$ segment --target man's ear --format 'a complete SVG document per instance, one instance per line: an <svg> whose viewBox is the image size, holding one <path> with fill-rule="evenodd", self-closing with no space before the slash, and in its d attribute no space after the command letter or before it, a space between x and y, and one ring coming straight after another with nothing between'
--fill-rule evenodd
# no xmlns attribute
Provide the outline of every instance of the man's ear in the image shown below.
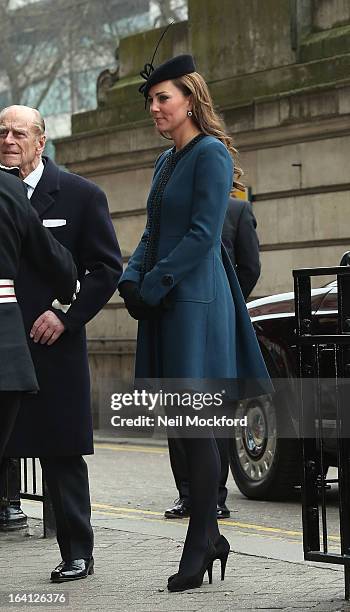
<svg viewBox="0 0 350 612"><path fill-rule="evenodd" d="M44 150L46 142L46 135L43 134L39 136L38 142L37 151L40 155Z"/></svg>

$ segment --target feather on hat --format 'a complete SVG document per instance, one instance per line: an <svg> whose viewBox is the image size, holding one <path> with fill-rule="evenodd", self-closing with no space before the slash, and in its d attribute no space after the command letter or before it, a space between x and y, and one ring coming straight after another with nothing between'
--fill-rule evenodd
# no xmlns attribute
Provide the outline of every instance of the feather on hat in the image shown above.
<svg viewBox="0 0 350 612"><path fill-rule="evenodd" d="M173 22L172 22L163 32L157 44L150 63L146 63L140 74L145 81L139 88L139 92L145 97L145 107L146 107L149 91L152 86L166 80L170 80L196 71L196 67L192 55L188 54L182 54L174 57L161 64L156 68L152 65L159 46L166 33Z"/></svg>

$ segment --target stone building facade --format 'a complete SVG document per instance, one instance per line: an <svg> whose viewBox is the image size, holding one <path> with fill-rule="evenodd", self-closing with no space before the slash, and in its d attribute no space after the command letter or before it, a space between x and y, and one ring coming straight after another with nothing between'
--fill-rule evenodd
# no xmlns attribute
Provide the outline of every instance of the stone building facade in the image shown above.
<svg viewBox="0 0 350 612"><path fill-rule="evenodd" d="M251 188L261 244L262 274L255 291L255 297L290 290L292 286L291 268L338 264L341 254L350 248L350 90L350 4L346 0L203 0L189 0L189 21L174 24L163 41L155 62L159 63L172 55L189 51L194 54L198 68L209 84L213 97L240 152L240 164L245 170L245 184ZM137 89L140 82L139 71L150 58L161 30L154 30L123 39L119 47L120 77L104 97L103 103L96 110L72 116L72 136L56 143L57 160L70 169L98 183L108 194L112 215L126 262L136 245L145 224L145 205L155 158L168 144L156 134ZM137 325L128 316L116 295L100 315L89 325L89 344L96 405L98 404L97 390L103 380L116 375L126 379L131 377Z"/></svg>

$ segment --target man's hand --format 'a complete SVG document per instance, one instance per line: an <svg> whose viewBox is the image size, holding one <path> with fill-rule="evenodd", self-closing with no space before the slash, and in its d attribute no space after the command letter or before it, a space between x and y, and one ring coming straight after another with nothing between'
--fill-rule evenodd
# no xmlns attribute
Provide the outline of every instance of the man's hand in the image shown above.
<svg viewBox="0 0 350 612"><path fill-rule="evenodd" d="M35 343L46 344L49 346L53 344L62 334L65 330L65 326L57 316L51 311L46 311L35 321L31 330L30 336Z"/></svg>

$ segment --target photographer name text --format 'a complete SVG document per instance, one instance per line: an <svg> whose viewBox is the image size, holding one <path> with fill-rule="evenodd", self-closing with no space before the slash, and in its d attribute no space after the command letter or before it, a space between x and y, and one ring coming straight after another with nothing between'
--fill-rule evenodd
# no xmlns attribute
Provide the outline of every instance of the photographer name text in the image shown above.
<svg viewBox="0 0 350 612"><path fill-rule="evenodd" d="M206 418L196 415L192 416L188 415L179 415L175 417L170 417L162 415L152 416L139 415L135 417L122 417L119 415L114 415L111 419L111 423L113 427L178 427L199 427L247 427L247 416L240 419L238 418L232 418L225 416L220 417L214 416Z"/></svg>

